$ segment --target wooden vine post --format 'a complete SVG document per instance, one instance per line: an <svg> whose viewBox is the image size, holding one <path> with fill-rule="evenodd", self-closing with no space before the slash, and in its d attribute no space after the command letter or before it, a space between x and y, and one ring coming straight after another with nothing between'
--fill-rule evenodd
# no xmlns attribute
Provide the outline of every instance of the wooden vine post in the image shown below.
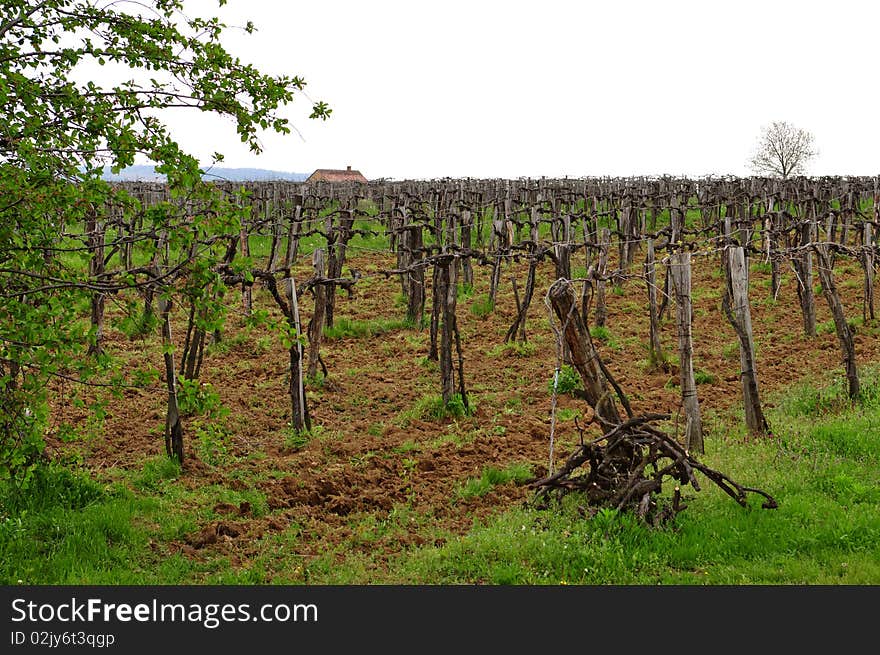
<svg viewBox="0 0 880 655"><path fill-rule="evenodd" d="M815 302L813 288L813 262L811 245L816 234L816 226L815 219L811 218L799 227L798 232L799 239L798 244L799 248L798 253L791 261L797 278L797 292L802 314L804 332L805 336L816 337L816 323Z"/></svg>
<svg viewBox="0 0 880 655"><path fill-rule="evenodd" d="M405 274L406 278L405 284L407 299L407 321L411 322L417 329L421 329L424 319L424 312L426 299L424 267L420 263L423 258L423 246L422 227L418 225L410 225L405 228L404 237L409 255L408 259L409 265Z"/></svg>
<svg viewBox="0 0 880 655"><path fill-rule="evenodd" d="M517 339L524 344L527 340L526 329L527 314L533 295L537 265L541 256L541 248L539 242L539 211L537 205L531 208L530 220L529 263L526 285L522 302L517 302L517 315L515 320L508 330L505 336L505 343L511 342ZM514 290L516 293L515 278L514 280Z"/></svg>
<svg viewBox="0 0 880 655"><path fill-rule="evenodd" d="M411 258L411 247L408 241L411 227L408 222L406 199L399 204L393 203L388 229L390 246L396 252L397 268L403 271L409 267ZM409 290L409 281L406 273L400 273L401 292L408 298Z"/></svg>
<svg viewBox="0 0 880 655"><path fill-rule="evenodd" d="M740 353L740 375L746 425L751 434L765 434L770 430L760 403L750 308L748 294L749 278L748 263L743 246L731 246L726 250L727 262L725 268L727 280L726 288L722 298L722 305L725 315L738 336Z"/></svg>
<svg viewBox="0 0 880 655"><path fill-rule="evenodd" d="M869 221L865 221L863 225L863 243L862 254L860 258L865 273L863 296L863 321L875 320L874 301L875 251L873 232L873 226Z"/></svg>
<svg viewBox="0 0 880 655"><path fill-rule="evenodd" d="M440 297L440 326L439 363L441 379L441 392L444 405L449 405L458 392L465 411L469 410L463 375L463 360L460 337L457 326L456 316L458 260L454 255L444 253L438 259L435 265L438 270L436 291ZM453 345L455 346L458 363L456 368L453 362ZM458 378L458 384L456 389L456 373Z"/></svg>
<svg viewBox="0 0 880 655"><path fill-rule="evenodd" d="M584 268L589 278L591 269L595 270L593 266L594 251L597 247L595 242L598 231L596 227L597 221L596 217L595 198L585 197L584 202L585 215L581 224L584 244ZM582 286L581 293L581 311L584 322L589 323L589 310L594 291L594 286L591 281L585 281Z"/></svg>
<svg viewBox="0 0 880 655"><path fill-rule="evenodd" d="M767 255L771 268L771 282L769 291L772 298L777 298L781 285L780 258L777 233L780 227L781 220L778 213L773 212L774 199L770 197L768 210L771 215L769 222L770 231L766 233ZM743 217L743 225L748 224L748 217ZM744 241L741 243L745 244L748 242Z"/></svg>
<svg viewBox="0 0 880 655"><path fill-rule="evenodd" d="M844 311L834 279L832 264L832 257L826 244L815 244L820 279L824 296L832 314L839 342L848 383L848 395L853 401L860 396L860 384L856 362L853 332L846 319Z"/></svg>
<svg viewBox="0 0 880 655"><path fill-rule="evenodd" d="M202 323L205 318L205 310L198 307L198 301L194 296L190 301L190 309L183 349L181 354L180 373L186 380L193 380L198 378L203 359L206 333Z"/></svg>
<svg viewBox="0 0 880 655"><path fill-rule="evenodd" d="M165 427L164 434L166 453L169 457L176 458L181 465L184 460L183 432L179 407L176 372L174 362L174 349L170 318L172 302L164 293L160 293L159 300L160 334L161 334L166 386L168 392L168 396ZM167 233L163 231L158 237L156 257L151 271L155 280L161 279L163 271L168 266ZM163 267L159 266L159 252L162 253Z"/></svg>
<svg viewBox="0 0 880 655"><path fill-rule="evenodd" d="M317 375L317 369L320 359L320 349L325 321L326 305L326 294L325 285L319 282L313 286L314 302L314 310L312 318L308 326L309 349L308 358L308 376L314 379ZM319 281L323 279L325 274L325 263L324 250L319 248L313 252L313 272L315 279Z"/></svg>
<svg viewBox="0 0 880 655"><path fill-rule="evenodd" d="M240 240L240 249L242 257L246 259L250 257L250 226L247 218L242 219L239 238ZM245 316L250 316L252 312L253 302L252 285L243 283L242 286L242 309Z"/></svg>
<svg viewBox="0 0 880 655"><path fill-rule="evenodd" d="M605 282L608 254L608 250L610 246L610 230L607 228L603 228L600 232L599 251L596 273L597 277L596 282L595 301L596 299L595 316L595 323L597 327L601 327L605 326L607 318L606 293L606 280Z"/></svg>
<svg viewBox="0 0 880 655"><path fill-rule="evenodd" d="M88 266L90 279L98 280L103 276L105 269L105 230L103 222L99 220L96 209L90 206L87 213L86 226L86 232L88 243L88 249L91 254ZM91 324L94 331L94 343L90 344L88 351L89 355L98 355L103 353L105 301L105 294L99 291L94 291L91 295Z"/></svg>
<svg viewBox="0 0 880 655"><path fill-rule="evenodd" d="M553 220L553 238L554 242L553 247L555 270L555 275L556 279L571 279L571 265L570 261L571 257L571 218L567 214Z"/></svg>
<svg viewBox="0 0 880 655"><path fill-rule="evenodd" d="M354 220L354 212L350 208L340 209L340 216L336 226L333 225L333 216L328 217L326 225L328 246L327 277L331 280L336 280L342 276L342 270L345 263L347 251L347 244L351 237ZM325 325L332 328L334 324L337 284L331 281L327 283L326 294ZM352 202L350 198L346 202Z"/></svg>
<svg viewBox="0 0 880 655"><path fill-rule="evenodd" d="M184 460L183 433L178 400L175 368L174 362L170 315L172 304L171 300L160 296L159 303L159 311L161 322L161 330L166 382L168 393L168 398L165 428L164 432L166 452L169 457L176 458L181 465Z"/></svg>
<svg viewBox="0 0 880 655"><path fill-rule="evenodd" d="M691 280L691 253L687 251L679 251L670 255L668 267L675 292L676 304L676 319L679 347L680 369L680 387L685 419L685 430L684 441L686 449L692 452L704 453L704 446L700 410L696 387L693 365Z"/></svg>
<svg viewBox="0 0 880 655"><path fill-rule="evenodd" d="M501 203L496 204L495 213L492 224L492 235L490 241L490 250L494 244L496 248L494 255L494 260L490 285L489 297L491 305L494 306L501 277L501 271L505 252L507 251L509 244L508 223L506 209L510 205L508 200L503 214L501 208Z"/></svg>
<svg viewBox="0 0 880 655"><path fill-rule="evenodd" d="M296 259L302 215L302 206L298 204L295 213L288 230L287 248L282 271L284 276L282 280L283 292L279 292L274 272L263 272L261 276L266 283L269 291L285 318L287 324L289 345L288 350L288 389L291 405L291 427L297 432L312 430L305 390L303 364L304 359L303 336L300 319L297 291L292 269Z"/></svg>
<svg viewBox="0 0 880 655"><path fill-rule="evenodd" d="M303 345L301 337L302 333L299 314L297 292L294 277L290 275L284 279L284 287L288 305L287 319L290 330L291 344L289 348L289 394L291 399L292 417L292 427L298 432L311 430L311 422L306 402L303 369Z"/></svg>
<svg viewBox="0 0 880 655"><path fill-rule="evenodd" d="M472 241L473 219L470 209L465 209L462 213L460 227L460 240L461 246L465 253L462 258L461 266L462 268L462 283L471 287L473 286L473 268L470 256L468 253L472 246Z"/></svg>
<svg viewBox="0 0 880 655"><path fill-rule="evenodd" d="M660 323L657 296L655 254L653 238L646 241L647 249L644 267L644 274L647 288L649 317L649 357L652 366L658 367L663 365L666 360L660 337Z"/></svg>

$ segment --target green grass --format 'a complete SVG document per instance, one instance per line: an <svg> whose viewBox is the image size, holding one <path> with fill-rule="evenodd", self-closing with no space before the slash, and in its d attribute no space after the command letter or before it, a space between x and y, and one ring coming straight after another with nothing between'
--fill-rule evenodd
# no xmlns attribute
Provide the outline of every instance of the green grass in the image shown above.
<svg viewBox="0 0 880 655"><path fill-rule="evenodd" d="M645 359L640 360L640 368L646 372L654 372L660 370L669 370L670 366L679 364L677 356L663 349L659 353L655 352L647 342L641 342L639 345L646 355Z"/></svg>
<svg viewBox="0 0 880 655"><path fill-rule="evenodd" d="M106 488L82 474L71 472L55 465L36 469L32 485L24 491L4 486L0 492L0 584L95 584L124 583L143 577L137 560L145 556L148 538L145 531L133 522L133 517L151 511L155 504L148 499L140 498L118 487Z"/></svg>
<svg viewBox="0 0 880 655"><path fill-rule="evenodd" d="M621 347L610 330L605 326L593 326L589 328L590 333L593 338L606 345L613 350L620 350Z"/></svg>
<svg viewBox="0 0 880 655"><path fill-rule="evenodd" d="M716 379L714 375L708 372L704 371L700 369L694 369L694 379L696 384L710 384L715 383Z"/></svg>
<svg viewBox="0 0 880 655"><path fill-rule="evenodd" d="M740 348L740 343L738 339L733 341L729 342L723 346L722 350L722 354L723 358L728 359L734 359L739 356Z"/></svg>
<svg viewBox="0 0 880 655"><path fill-rule="evenodd" d="M470 313L477 318L485 318L494 311L494 303L489 294L482 294L475 297L470 306Z"/></svg>
<svg viewBox="0 0 880 655"><path fill-rule="evenodd" d="M485 467L479 478L470 478L457 489L457 498L468 498L482 496L490 492L495 486L502 485L512 482L516 484L522 484L532 478L531 466L526 463L515 463L503 469L492 467Z"/></svg>
<svg viewBox="0 0 880 655"><path fill-rule="evenodd" d="M491 357L498 357L506 355L510 355L518 357L530 357L537 352L537 345L533 342L524 342L514 341L499 344L490 349L487 354Z"/></svg>
<svg viewBox="0 0 880 655"><path fill-rule="evenodd" d="M444 402L441 394L427 394L418 399L411 408L400 413L398 417L398 423L406 425L413 420L457 418L473 415L475 408L473 398L468 397L468 405L466 409L459 393L454 395L448 403Z"/></svg>
<svg viewBox="0 0 880 655"><path fill-rule="evenodd" d="M571 421L581 416L581 411L577 409L563 408L557 409L557 418L560 422Z"/></svg>
<svg viewBox="0 0 880 655"><path fill-rule="evenodd" d="M154 311L144 311L144 307L143 302L139 303L133 300L127 303L124 314L120 316L111 316L110 322L111 326L124 334L128 339L133 340L143 338L156 332L159 320Z"/></svg>
<svg viewBox="0 0 880 655"><path fill-rule="evenodd" d="M359 338L370 337L394 331L413 328L413 324L405 319L389 319L355 320L344 317L335 318L333 327L324 327L323 336L328 339Z"/></svg>
<svg viewBox="0 0 880 655"><path fill-rule="evenodd" d="M817 323L816 330L817 334L836 334L836 326L833 319L828 320L823 322Z"/></svg>
<svg viewBox="0 0 880 655"><path fill-rule="evenodd" d="M554 370L554 376L548 381L548 393L552 395L555 385L557 394L571 394L576 390L583 390L583 384L579 375L571 365L563 364L557 374Z"/></svg>
<svg viewBox="0 0 880 655"><path fill-rule="evenodd" d="M299 450L309 443L312 439L321 438L325 432L323 426L317 425L313 425L311 430L295 430L292 426L288 426L284 437L284 448L289 451L295 451Z"/></svg>
<svg viewBox="0 0 880 655"><path fill-rule="evenodd" d="M695 303L707 300L717 300L721 298L722 294L722 289L702 286L695 286L691 292L692 301Z"/></svg>
<svg viewBox="0 0 880 655"><path fill-rule="evenodd" d="M165 481L177 479L181 473L181 468L177 461L164 456L157 456L146 460L142 466L142 470L134 476L133 481L135 488L144 491L157 491Z"/></svg>
<svg viewBox="0 0 880 655"><path fill-rule="evenodd" d="M36 469L31 485L24 491L0 484L0 584L168 584L241 582L252 583L264 581L259 575L263 550L274 548L275 537L253 543L258 553L248 569L234 571L225 555L216 554L194 561L179 553L179 544L208 521L231 518L214 512L219 503L247 507L251 516L259 518L268 512L266 496L250 487L239 491L215 484L190 488L180 479L181 471L176 462L165 457L155 457L145 461L141 471L112 471L113 482L99 483L83 473L48 464Z"/></svg>

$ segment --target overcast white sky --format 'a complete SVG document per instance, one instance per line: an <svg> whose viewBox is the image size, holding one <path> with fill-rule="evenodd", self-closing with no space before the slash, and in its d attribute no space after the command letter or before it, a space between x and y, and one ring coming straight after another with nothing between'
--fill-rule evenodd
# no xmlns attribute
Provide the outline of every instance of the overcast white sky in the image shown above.
<svg viewBox="0 0 880 655"><path fill-rule="evenodd" d="M268 72L302 75L310 99L328 101L334 112L327 122L307 119L311 104L305 97L285 111L301 135L264 135L265 153L254 157L238 141L232 126L208 120L202 115L174 120L181 141L207 162L214 150L226 153L225 166L244 166L307 173L317 168L356 168L369 178L508 177L668 174L699 175L749 175L747 162L764 123L782 119L813 132L819 152L808 173L818 175L880 175L880 132L877 120L880 95L880 3L873 0L824 2L776 0L723 2L673 0L529 1L446 0L441 3L381 0L286 1L232 0L220 10L215 0L186 0L189 13L213 13L236 25L252 19L258 30L253 36L230 31L227 49Z"/></svg>

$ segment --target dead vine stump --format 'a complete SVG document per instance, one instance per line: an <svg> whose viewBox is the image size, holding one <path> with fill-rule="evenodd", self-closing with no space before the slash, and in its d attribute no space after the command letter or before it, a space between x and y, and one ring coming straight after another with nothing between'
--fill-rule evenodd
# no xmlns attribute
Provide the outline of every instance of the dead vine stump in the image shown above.
<svg viewBox="0 0 880 655"><path fill-rule="evenodd" d="M576 491L582 494L590 506L632 511L651 524L661 523L685 508L681 502L681 487L690 484L697 492L701 489L695 473L700 471L742 506L747 506L747 493L752 492L765 498L762 507L769 509L777 507L777 502L766 492L739 484L723 473L711 469L694 458L684 446L651 423L670 418L665 413L634 416L625 396L602 361L576 308L574 291L569 280L557 280L548 291L548 299L561 326L557 335L570 347L573 365L584 383L583 397L595 412L592 421L600 425L603 435L587 442L579 425L580 443L561 468L531 485L537 492L537 501L544 502L552 496ZM672 499L667 503L659 499L666 477L676 482ZM612 388L626 410L628 418L623 421L611 396Z"/></svg>

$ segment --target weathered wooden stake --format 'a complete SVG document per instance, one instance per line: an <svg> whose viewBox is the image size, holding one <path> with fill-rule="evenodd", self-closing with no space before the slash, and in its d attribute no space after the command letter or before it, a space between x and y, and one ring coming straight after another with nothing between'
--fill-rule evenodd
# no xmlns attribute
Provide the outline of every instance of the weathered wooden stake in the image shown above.
<svg viewBox="0 0 880 655"><path fill-rule="evenodd" d="M311 322L308 327L309 346L308 363L308 376L314 379L317 375L317 369L320 359L320 349L325 319L326 305L325 285L317 284L313 287L314 299L314 310ZM323 249L317 248L313 254L313 273L316 279L322 279L325 274L325 261Z"/></svg>
<svg viewBox="0 0 880 655"><path fill-rule="evenodd" d="M460 230L461 235L460 237L462 249L466 251L471 249L472 245L472 241L473 219L471 211L466 209L462 214ZM473 270L470 255L466 254L462 256L462 282L472 287L473 283Z"/></svg>
<svg viewBox="0 0 880 655"><path fill-rule="evenodd" d="M813 288L813 268L811 244L815 235L815 222L811 221L801 225L799 243L801 249L799 255L792 258L791 262L797 276L797 291L803 319L804 334L809 337L816 337L816 321L815 304Z"/></svg>
<svg viewBox="0 0 880 655"><path fill-rule="evenodd" d="M647 250L644 268L649 308L649 326L650 338L649 343L650 360L653 366L660 366L666 361L660 337L660 325L657 298L656 275L655 255L653 239L648 238L647 243Z"/></svg>
<svg viewBox="0 0 880 655"><path fill-rule="evenodd" d="M607 318L606 295L606 282L604 278L606 274L608 251L610 243L610 230L607 228L603 228L600 233L600 248L596 271L597 274L595 300L596 298L595 319L595 323L597 327L604 327Z"/></svg>
<svg viewBox="0 0 880 655"><path fill-rule="evenodd" d="M347 249L347 244L352 235L351 229L354 222L354 215L351 209L343 210L336 226L332 226L332 215L328 220L327 228L328 240L327 277L331 279L336 279L342 277L342 270L346 259ZM329 283L326 288L326 300L325 321L326 327L333 327L334 323L337 284Z"/></svg>
<svg viewBox="0 0 880 655"><path fill-rule="evenodd" d="M285 293L289 308L288 323L292 331L292 343L289 349L289 394L291 399L292 421L292 427L298 432L305 430L311 430L311 423L306 401L303 373L303 345L300 338L302 333L300 321L296 285L291 275L284 280Z"/></svg>
<svg viewBox="0 0 880 655"><path fill-rule="evenodd" d="M424 258L421 250L423 246L422 227L418 225L411 225L406 229L405 236L407 248L411 251L409 260L410 268L405 274L407 291L407 313L406 318L418 329L422 328L426 298L424 268L417 264Z"/></svg>
<svg viewBox="0 0 880 655"><path fill-rule="evenodd" d="M530 221L529 266L524 296L521 303L517 302L517 315L515 320L508 330L505 337L505 343L510 342L518 338L521 343L527 342L526 329L527 314L534 291L536 271L538 260L537 254L539 250L538 239L538 209L535 205L532 209ZM515 281L514 279L514 290L516 293Z"/></svg>
<svg viewBox="0 0 880 655"><path fill-rule="evenodd" d="M462 370L460 338L457 331L456 315L458 263L456 258L450 256L438 261L438 282L437 289L440 296L442 321L441 322L439 357L441 380L441 391L444 404L448 404L452 401L457 390L455 383L455 373L456 369L453 364L453 343L455 343L459 359L458 369L460 379ZM459 379L459 391L466 410L467 404L463 381Z"/></svg>
<svg viewBox="0 0 880 655"><path fill-rule="evenodd" d="M686 423L684 444L687 449L694 452L703 453L704 449L701 419L693 366L692 321L691 284L691 256L689 251L673 253L670 257L669 264L670 275L675 292L676 304L676 319L678 334L680 366L680 387Z"/></svg>
<svg viewBox="0 0 880 655"><path fill-rule="evenodd" d="M818 261L818 269L824 296L831 310L840 346L848 384L849 397L854 400L860 396L860 383L856 363L853 333L846 319L834 279L830 253L827 244L816 244L815 248Z"/></svg>
<svg viewBox="0 0 880 655"><path fill-rule="evenodd" d="M874 303L875 252L874 248L873 227L871 223L866 221L863 227L863 241L862 262L865 274L863 298L863 321L873 320L875 318Z"/></svg>
<svg viewBox="0 0 880 655"><path fill-rule="evenodd" d="M182 464L184 460L183 433L179 409L174 361L170 315L172 304L170 300L160 297L159 304L159 312L161 320L161 334L163 346L163 356L165 367L166 384L168 392L168 398L164 436L167 456L176 458Z"/></svg>
<svg viewBox="0 0 880 655"><path fill-rule="evenodd" d="M97 279L103 275L105 268L104 254L105 248L105 232L103 223L99 221L95 209L91 208L88 213L86 224L86 230L88 241L88 245L91 255L88 268L90 278ZM90 344L88 351L88 355L98 355L103 353L105 300L105 293L94 291L91 296L91 324L95 332L94 343Z"/></svg>
<svg viewBox="0 0 880 655"><path fill-rule="evenodd" d="M743 246L728 247L727 254L727 264L725 268L727 275L727 286L722 301L722 305L728 320L736 332L739 340L740 350L741 384L746 425L749 431L754 434L763 434L769 431L769 427L761 407L756 368L756 360L748 295L749 278L748 263Z"/></svg>
<svg viewBox="0 0 880 655"><path fill-rule="evenodd" d="M489 294L490 302L494 305L500 280L504 254L507 250L509 245L508 236L508 222L505 215L503 219L497 214L492 224L493 233L491 243L497 245L494 256L495 258L493 265ZM496 208L496 214L500 212Z"/></svg>
<svg viewBox="0 0 880 655"><path fill-rule="evenodd" d="M240 251L243 258L250 258L249 237L249 227L247 219L243 219L240 232ZM245 316L251 316L253 304L252 289L252 285L248 284L242 284L242 308Z"/></svg>
<svg viewBox="0 0 880 655"><path fill-rule="evenodd" d="M392 215L391 220L391 225L393 241L396 247L397 267L400 271L408 268L414 255L411 251L412 250L410 229L418 229L414 226L408 225L407 209L405 201L399 207L395 206L400 212L400 216ZM400 280L402 292L409 300L410 284L407 273L400 273Z"/></svg>

